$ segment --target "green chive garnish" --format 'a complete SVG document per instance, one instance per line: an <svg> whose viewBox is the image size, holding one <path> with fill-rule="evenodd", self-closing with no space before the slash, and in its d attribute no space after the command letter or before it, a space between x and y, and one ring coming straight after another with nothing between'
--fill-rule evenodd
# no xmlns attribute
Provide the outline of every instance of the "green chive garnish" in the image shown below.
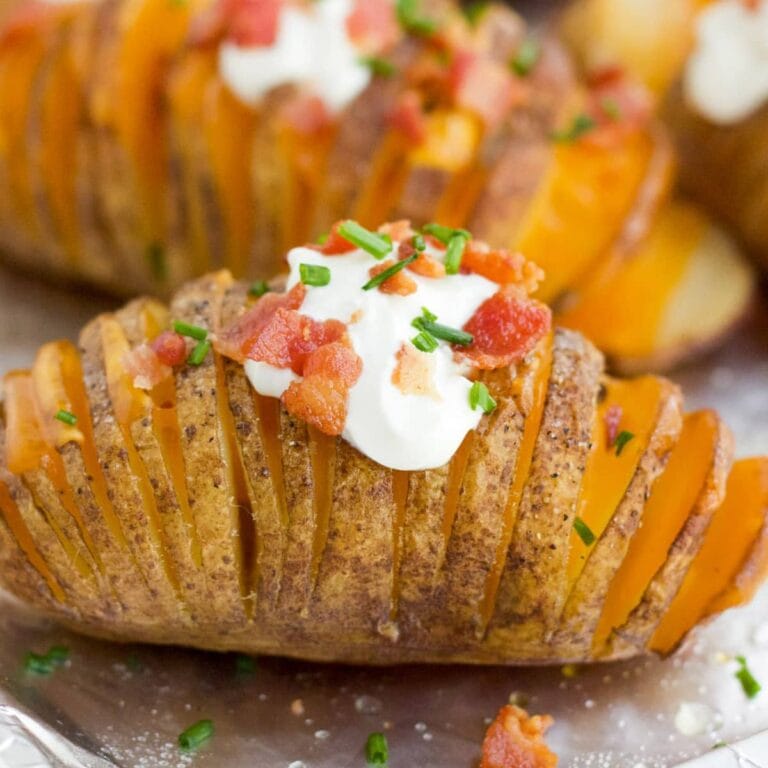
<svg viewBox="0 0 768 768"><path fill-rule="evenodd" d="M329 232L326 232L321 234L316 238L315 243L319 245L325 245L328 240L329 236Z"/></svg>
<svg viewBox="0 0 768 768"><path fill-rule="evenodd" d="M608 117L617 122L621 117L621 110L620 106L616 100L610 97L604 97L601 102L602 109Z"/></svg>
<svg viewBox="0 0 768 768"><path fill-rule="evenodd" d="M580 517L576 517L574 521L573 527L577 534L587 548L594 543L596 537L589 527Z"/></svg>
<svg viewBox="0 0 768 768"><path fill-rule="evenodd" d="M185 750L195 750L203 744L213 736L214 730L213 722L208 719L204 719L197 722L188 728L179 735L178 740L179 746Z"/></svg>
<svg viewBox="0 0 768 768"><path fill-rule="evenodd" d="M491 4L485 0L474 0L462 6L462 11L465 17L471 26L476 26Z"/></svg>
<svg viewBox="0 0 768 768"><path fill-rule="evenodd" d="M368 291L378 287L391 277L399 272L413 262L418 258L418 254L414 254L400 261L389 267L373 277L362 287L363 290Z"/></svg>
<svg viewBox="0 0 768 768"><path fill-rule="evenodd" d="M155 242L148 245L146 251L146 257L151 271L154 277L160 281L164 281L167 276L167 262L164 247L159 242Z"/></svg>
<svg viewBox="0 0 768 768"><path fill-rule="evenodd" d="M412 246L418 251L424 251L426 247L426 242L421 234L415 234L412 239Z"/></svg>
<svg viewBox="0 0 768 768"><path fill-rule="evenodd" d="M552 136L553 140L563 143L569 143L574 142L595 128L596 124L594 120L588 115L582 113L576 116L569 127L560 131L556 131Z"/></svg>
<svg viewBox="0 0 768 768"><path fill-rule="evenodd" d="M396 5L396 11L398 20L400 24L406 31L419 36L428 36L433 35L437 28L437 24L434 20L421 16L419 10L419 0L397 0Z"/></svg>
<svg viewBox="0 0 768 768"><path fill-rule="evenodd" d="M377 259L382 259L390 253L392 249L391 239L378 233L372 232L356 222L352 220L346 220L339 225L338 230L338 234L346 240L364 250Z"/></svg>
<svg viewBox="0 0 768 768"><path fill-rule="evenodd" d="M64 646L53 646L44 654L39 654L32 652L26 654L24 665L26 672L41 675L49 675L57 668L63 665L69 657L69 649Z"/></svg>
<svg viewBox="0 0 768 768"><path fill-rule="evenodd" d="M419 350L426 353L430 353L435 351L439 345L436 339L428 333L422 331L410 341Z"/></svg>
<svg viewBox="0 0 768 768"><path fill-rule="evenodd" d="M388 763L388 745L386 737L381 733L374 732L369 735L366 743L365 752L366 760L369 766L386 766Z"/></svg>
<svg viewBox="0 0 768 768"><path fill-rule="evenodd" d="M471 386L469 394L469 403L472 410L476 410L479 406L487 415L497 408L497 403L491 395L486 385L482 382L476 381Z"/></svg>
<svg viewBox="0 0 768 768"><path fill-rule="evenodd" d="M173 328L175 332L183 336L189 337L199 341L202 341L206 339L208 335L207 329L180 321L173 321Z"/></svg>
<svg viewBox="0 0 768 768"><path fill-rule="evenodd" d="M618 434L614 443L615 447L615 455L620 456L623 450L627 443L631 441L635 436L633 433L626 430L623 430Z"/></svg>
<svg viewBox="0 0 768 768"><path fill-rule="evenodd" d="M469 346L473 341L473 335L465 331L448 326L429 320L423 319L419 319L421 324L420 330L428 333L436 338L452 344L457 344L461 346Z"/></svg>
<svg viewBox="0 0 768 768"><path fill-rule="evenodd" d="M55 418L60 421L71 426L76 425L77 421L77 417L69 411L63 409L59 409L55 415Z"/></svg>
<svg viewBox="0 0 768 768"><path fill-rule="evenodd" d="M324 266L301 263L299 266L300 279L303 284L316 287L322 287L328 285L331 279L331 273L329 268Z"/></svg>
<svg viewBox="0 0 768 768"><path fill-rule="evenodd" d="M472 238L471 233L464 229L457 229L448 227L434 223L430 223L422 227L422 231L431 235L444 244L448 245L454 236L460 235L469 240Z"/></svg>
<svg viewBox="0 0 768 768"><path fill-rule="evenodd" d="M190 354L187 360L187 365L200 366L207 356L211 349L211 342L208 340L202 340L197 343Z"/></svg>
<svg viewBox="0 0 768 768"><path fill-rule="evenodd" d="M251 284L248 290L248 295L258 298L271 291L268 284L265 280L259 280L261 281L256 281Z"/></svg>
<svg viewBox="0 0 768 768"><path fill-rule="evenodd" d="M391 77L397 72L397 68L392 62L385 58L374 56L368 56L359 58L360 63L368 68L373 75L384 77Z"/></svg>
<svg viewBox="0 0 768 768"><path fill-rule="evenodd" d="M739 665L739 668L735 674L741 685L746 696L750 699L754 699L761 690L761 686L751 673L747 666L747 662L744 656L740 655L735 658Z"/></svg>
<svg viewBox="0 0 768 768"><path fill-rule="evenodd" d="M444 261L445 270L447 274L457 274L459 271L465 247L467 243L467 237L462 233L456 233L449 240Z"/></svg>
<svg viewBox="0 0 768 768"><path fill-rule="evenodd" d="M235 663L236 671L238 675L250 675L255 673L256 669L256 661L254 657L244 654L239 654L236 656Z"/></svg>
<svg viewBox="0 0 768 768"><path fill-rule="evenodd" d="M515 56L510 63L512 70L519 76L524 77L528 75L535 66L539 59L540 53L540 46L538 41L533 38L527 38L521 45Z"/></svg>

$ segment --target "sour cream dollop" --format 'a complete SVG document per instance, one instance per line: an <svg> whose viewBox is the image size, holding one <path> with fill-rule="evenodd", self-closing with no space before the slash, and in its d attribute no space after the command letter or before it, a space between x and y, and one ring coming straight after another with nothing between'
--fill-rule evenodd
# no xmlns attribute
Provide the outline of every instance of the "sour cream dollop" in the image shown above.
<svg viewBox="0 0 768 768"><path fill-rule="evenodd" d="M472 383L467 377L468 366L456 362L451 347L444 342L432 353L417 352L426 358L431 371L431 390L422 394L405 394L393 381L398 352L419 332L410 325L413 319L421 316L424 306L437 316L440 323L457 328L464 326L483 302L498 291L498 284L476 274L459 274L433 279L408 272L408 276L417 284L417 291L405 296L361 288L370 279L369 270L377 263L370 254L358 249L341 256L326 256L310 248L295 248L289 254L290 275L287 285L289 291L299 280L299 264L321 265L330 268L331 282L325 287L309 287L299 312L318 321L335 319L348 324L348 334L355 352L362 359L362 374L349 392L347 417L342 437L371 459L392 469L416 471L442 466L453 456L467 433L478 426L483 411L470 408L469 394ZM245 363L246 374L257 393L279 397L297 377L293 372L248 359ZM434 258L443 258L439 251L427 250Z"/></svg>
<svg viewBox="0 0 768 768"><path fill-rule="evenodd" d="M238 98L252 106L257 105L270 90L282 85L292 84L303 85L320 98L331 112L338 112L364 90L370 82L371 70L360 60L361 54L348 35L346 21L353 9L352 0L320 0L300 7L284 3L280 12L277 36L274 43L268 46L242 47L226 40L220 47L218 63L221 76Z"/></svg>
<svg viewBox="0 0 768 768"><path fill-rule="evenodd" d="M687 63L684 80L685 95L692 107L704 117L718 124L731 124L746 118L761 106L768 97L768 0L763 0L752 10L741 0L720 0L700 12L696 27L696 46Z"/></svg>

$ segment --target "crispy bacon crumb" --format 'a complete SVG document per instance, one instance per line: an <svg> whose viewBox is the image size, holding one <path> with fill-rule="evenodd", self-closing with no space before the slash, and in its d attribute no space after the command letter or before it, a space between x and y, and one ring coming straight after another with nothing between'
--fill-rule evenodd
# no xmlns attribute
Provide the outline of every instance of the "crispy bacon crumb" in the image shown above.
<svg viewBox="0 0 768 768"><path fill-rule="evenodd" d="M327 256L336 255L342 255L350 252L356 249L355 245L351 243L339 234L339 228L342 222L337 222L332 227L325 242L321 245L314 244L309 247Z"/></svg>
<svg viewBox="0 0 768 768"><path fill-rule="evenodd" d="M474 336L471 346L455 349L456 353L467 359L478 368L488 370L513 364L523 359L551 329L551 312L547 306L528 297L516 289L508 287L499 291L484 302L463 328Z"/></svg>
<svg viewBox="0 0 768 768"><path fill-rule="evenodd" d="M516 285L521 287L527 294L533 294L544 277L544 271L533 262L528 260L520 253L514 253L504 249L497 249L493 250L483 242L472 240L467 245L464 252L461 265L462 271L478 274L502 285Z"/></svg>
<svg viewBox="0 0 768 768"><path fill-rule="evenodd" d="M412 294L417 290L417 286L413 279L408 276L403 270L401 270L387 279L377 287L379 291L388 294L395 294L403 296ZM370 268L369 273L370 277L375 277L396 264L393 259L388 259Z"/></svg>
<svg viewBox="0 0 768 768"><path fill-rule="evenodd" d="M170 367L174 367L182 364L186 361L187 355L187 345L184 337L177 333L172 331L164 331L151 342L150 346L157 356L160 362Z"/></svg>
<svg viewBox="0 0 768 768"><path fill-rule="evenodd" d="M427 134L427 123L420 96L416 91L410 90L402 94L390 115L390 121L393 127L399 131L411 144L418 145L423 144Z"/></svg>
<svg viewBox="0 0 768 768"><path fill-rule="evenodd" d="M403 394L428 396L440 400L439 394L435 388L433 379L435 358L431 355L418 351L412 344L403 344L396 354L396 366L392 374L392 382Z"/></svg>
<svg viewBox="0 0 768 768"><path fill-rule="evenodd" d="M609 448L614 445L619 432L619 428L623 415L623 410L620 404L612 404L606 411L604 417L604 421L606 429L606 441Z"/></svg>
<svg viewBox="0 0 768 768"><path fill-rule="evenodd" d="M424 277L438 279L446 276L446 270L443 264L425 252L420 252L415 261L408 265L409 270ZM409 240L400 244L398 250L398 260L404 260L416 253L416 250Z"/></svg>
<svg viewBox="0 0 768 768"><path fill-rule="evenodd" d="M124 355L123 364L132 380L134 387L144 390L151 390L173 374L172 368L161 361L153 348L148 344L142 343Z"/></svg>
<svg viewBox="0 0 768 768"><path fill-rule="evenodd" d="M379 227L377 231L381 234L386 234L394 241L401 242L411 239L416 233L409 220L404 219L393 222L387 223Z"/></svg>
<svg viewBox="0 0 768 768"><path fill-rule="evenodd" d="M513 705L507 705L502 708L486 733L482 749L482 758L479 768L557 768L558 757L549 749L544 741L544 734L554 722L549 715L529 716L525 710Z"/></svg>

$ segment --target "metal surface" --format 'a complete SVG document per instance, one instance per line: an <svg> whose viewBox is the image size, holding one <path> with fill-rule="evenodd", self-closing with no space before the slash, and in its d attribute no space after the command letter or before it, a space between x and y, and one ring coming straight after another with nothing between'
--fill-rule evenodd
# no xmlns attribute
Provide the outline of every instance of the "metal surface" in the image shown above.
<svg viewBox="0 0 768 768"><path fill-rule="evenodd" d="M113 645L78 637L42 622L17 605L0 605L0 766L66 766L151 768L182 765L272 768L341 768L364 765L363 747L369 731L384 730L389 736L392 768L468 768L476 763L486 722L513 693L526 697L530 710L550 713L557 719L550 740L567 768L655 768L707 753L717 741L734 742L768 728L768 691L749 702L734 676L736 654L745 654L757 679L768 687L768 590L748 609L729 613L704 630L677 657L664 662L646 659L585 669L569 679L558 669L519 670L498 668L420 667L372 670L259 659L254 674L237 675L234 657L175 649ZM720 408L736 433L740 456L768 450L768 325L764 312L725 350L676 376L685 386L691 406L711 405ZM70 295L0 271L0 371L30 363L37 344L59 335L74 338L78 327L94 313L109 306L109 300ZM768 743L755 739L738 748L724 747L710 754L708 768L768 768ZM69 663L49 677L32 677L21 670L26 650L44 651L57 642L72 649ZM214 739L195 756L183 755L175 744L179 731L204 716L215 721ZM683 703L697 703L701 733L685 736L675 722Z"/></svg>

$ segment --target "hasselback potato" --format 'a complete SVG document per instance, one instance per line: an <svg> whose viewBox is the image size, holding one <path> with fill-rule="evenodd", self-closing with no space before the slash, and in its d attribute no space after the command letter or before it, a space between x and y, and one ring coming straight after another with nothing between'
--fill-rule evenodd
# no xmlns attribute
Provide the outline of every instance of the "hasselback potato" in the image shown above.
<svg viewBox="0 0 768 768"><path fill-rule="evenodd" d="M761 458L732 462L732 436L710 410L684 414L679 389L654 375L621 381L605 374L602 354L573 330L549 330L549 312L531 297L541 273L509 252L489 250L462 230L432 227L422 236L399 222L377 234L348 221L335 227L324 245L293 250L287 288L235 281L226 270L206 275L177 289L168 305L143 297L86 325L76 346L61 340L41 347L31 370L7 373L3 381L0 493L0 582L5 589L70 627L101 637L364 663L434 662L535 663L621 658L653 650L667 653L701 618L748 600L768 569L768 462ZM411 408L387 464L369 457L387 448L385 439L406 403ZM446 327L453 305L465 304L461 329ZM460 409L472 423L450 432ZM458 378L440 378L456 361ZM379 375L379 354L391 376Z"/></svg>
<svg viewBox="0 0 768 768"><path fill-rule="evenodd" d="M746 312L754 280L737 251L706 218L682 202L667 202L675 170L669 143L640 90L620 77L585 86L577 81L565 53L551 35L531 32L514 12L498 4L468 18L450 1L325 0L321 5L241 0L100 0L70 4L27 3L6 22L0 41L0 246L7 257L45 274L85 281L129 296L148 291L158 296L212 269L227 268L237 277L268 278L282 267L278 254L327 230L332 222L348 215L371 227L388 218L465 226L494 245L518 249L546 270L539 297L562 310L562 323L588 332L614 363L627 370L668 365L719 339ZM641 315L621 310L642 307Z"/></svg>

